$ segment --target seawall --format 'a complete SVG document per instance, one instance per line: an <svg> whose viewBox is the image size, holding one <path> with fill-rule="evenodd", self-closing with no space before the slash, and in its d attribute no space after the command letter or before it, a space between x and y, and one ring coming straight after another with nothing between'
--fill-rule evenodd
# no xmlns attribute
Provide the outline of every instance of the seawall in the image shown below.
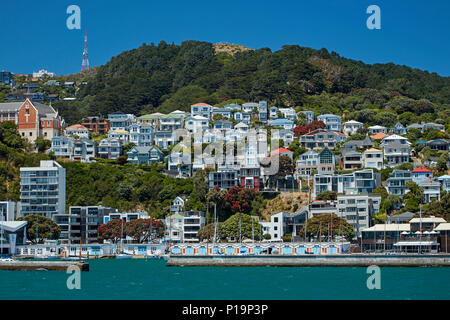
<svg viewBox="0 0 450 320"><path fill-rule="evenodd" d="M82 271L89 271L89 264L84 262L60 261L0 261L0 270L20 271L27 270L37 270L60 271L66 271L69 266L76 266Z"/></svg>
<svg viewBox="0 0 450 320"><path fill-rule="evenodd" d="M321 266L350 267L355 266L366 267L371 265L384 266L412 267L429 266L445 266L450 267L450 255L419 255L389 256L379 255L375 256L363 255L331 255L291 256L287 255L273 256L179 256L171 255L167 262L166 266L263 266L285 266L300 267Z"/></svg>

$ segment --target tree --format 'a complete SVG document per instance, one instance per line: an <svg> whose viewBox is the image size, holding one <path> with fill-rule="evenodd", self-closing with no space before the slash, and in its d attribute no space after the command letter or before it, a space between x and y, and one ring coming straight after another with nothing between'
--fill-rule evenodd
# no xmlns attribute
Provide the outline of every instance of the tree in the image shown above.
<svg viewBox="0 0 450 320"><path fill-rule="evenodd" d="M327 190L328 191L324 191L318 194L316 198L318 200L337 200L337 194L336 192Z"/></svg>
<svg viewBox="0 0 450 320"><path fill-rule="evenodd" d="M123 156L127 156L128 152L134 147L137 145L134 143L129 143L127 144L122 147L122 154Z"/></svg>
<svg viewBox="0 0 450 320"><path fill-rule="evenodd" d="M410 191L404 195L403 198L410 201L406 203L409 204L409 208L406 210L412 211L416 211L419 207L419 203L422 203L424 199L424 190L418 186L415 182L411 181L407 181L405 186Z"/></svg>
<svg viewBox="0 0 450 320"><path fill-rule="evenodd" d="M28 215L23 217L20 217L16 220L23 221L27 221L27 227L26 225L27 235L27 239L33 243L33 244L40 243L45 239L58 240L60 233L60 228L52 219L45 217L37 215Z"/></svg>
<svg viewBox="0 0 450 320"><path fill-rule="evenodd" d="M42 153L49 149L51 146L51 141L45 139L41 137L37 137L35 141L35 143L38 149L38 152Z"/></svg>
<svg viewBox="0 0 450 320"><path fill-rule="evenodd" d="M236 213L225 221L222 225L223 232L226 237L231 238L239 239L240 234L243 238L239 240L248 239L252 239L252 219L253 221L253 232L255 240L260 240L261 236L262 225L251 216L243 213Z"/></svg>
<svg viewBox="0 0 450 320"><path fill-rule="evenodd" d="M382 200L386 199L389 195L385 187L381 186L377 187L373 190L374 195L375 194L381 196Z"/></svg>
<svg viewBox="0 0 450 320"><path fill-rule="evenodd" d="M156 220L151 217L147 219L135 219L130 221L125 224L124 229L124 233L129 236L133 238L136 242L140 243L148 241L151 238L153 238L153 235L163 235L163 230L161 221ZM151 228L151 236L150 236L150 226Z"/></svg>
<svg viewBox="0 0 450 320"><path fill-rule="evenodd" d="M197 236L201 241L205 239L209 241L214 241L214 233L216 233L216 241L227 238L226 237L226 233L225 235L223 228L223 223L220 222L216 224L212 223L211 223L203 227L198 231Z"/></svg>
<svg viewBox="0 0 450 320"><path fill-rule="evenodd" d="M310 219L306 223L306 234L309 239L319 237L319 233L323 237L328 238L328 236L333 239L337 236L343 235L346 239L351 240L355 235L352 225L348 223L346 219L339 217L334 214L320 214L322 215L317 215ZM304 235L305 231L305 226L303 226L299 233Z"/></svg>
<svg viewBox="0 0 450 320"><path fill-rule="evenodd" d="M447 163L449 159L449 155L448 152L444 152L446 153L441 154L438 159L436 166L436 168L438 171L439 172L445 172L448 170Z"/></svg>
<svg viewBox="0 0 450 320"><path fill-rule="evenodd" d="M105 240L110 240L114 243L126 236L125 230L125 222L121 219L115 219L108 221L108 223L100 225L98 228L98 238L100 241ZM122 232L123 229L123 234Z"/></svg>
<svg viewBox="0 0 450 320"><path fill-rule="evenodd" d="M432 215L437 217L441 217L448 221L450 220L450 192L448 192L441 196L441 201L434 201L428 204L428 205L424 210L424 216L430 216Z"/></svg>
<svg viewBox="0 0 450 320"><path fill-rule="evenodd" d="M381 205L381 210L379 210L385 212L388 214L389 214L396 208L402 205L403 202L401 197L396 195L391 195L386 198L387 199L382 200Z"/></svg>
<svg viewBox="0 0 450 320"><path fill-rule="evenodd" d="M389 112L379 112L375 117L375 122L377 125L381 125L386 127L390 127L394 126L397 120L397 118L396 114Z"/></svg>
<svg viewBox="0 0 450 320"><path fill-rule="evenodd" d="M254 189L244 188L240 186L232 186L225 195L226 205L230 208L232 212L237 213L235 212L249 213L252 209L251 205L253 200L256 198L256 193Z"/></svg>

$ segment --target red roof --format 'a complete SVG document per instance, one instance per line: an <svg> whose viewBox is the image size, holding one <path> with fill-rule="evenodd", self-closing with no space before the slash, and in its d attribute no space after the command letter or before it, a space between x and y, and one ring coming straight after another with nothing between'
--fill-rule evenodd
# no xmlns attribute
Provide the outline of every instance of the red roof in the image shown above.
<svg viewBox="0 0 450 320"><path fill-rule="evenodd" d="M412 171L413 173L420 172L432 172L432 171L423 167L418 167Z"/></svg>
<svg viewBox="0 0 450 320"><path fill-rule="evenodd" d="M192 106L211 106L209 104L203 103L197 103Z"/></svg>
<svg viewBox="0 0 450 320"><path fill-rule="evenodd" d="M282 147L277 149L273 151L271 152L273 153L293 153L293 152L285 148Z"/></svg>

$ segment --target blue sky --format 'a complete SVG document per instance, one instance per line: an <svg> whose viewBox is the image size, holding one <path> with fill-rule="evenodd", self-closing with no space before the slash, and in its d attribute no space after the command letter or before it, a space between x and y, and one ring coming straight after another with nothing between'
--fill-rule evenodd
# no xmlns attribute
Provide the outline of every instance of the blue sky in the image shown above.
<svg viewBox="0 0 450 320"><path fill-rule="evenodd" d="M448 61L450 50L450 1L350 0L309 1L299 0L230 0L224 1L208 0L193 0L189 1L171 0L158 1L150 0L101 0L43 1L24 0L3 2L0 8L0 20L2 24L2 47L0 51L0 69L18 73L28 74L43 68L58 74L66 74L78 72L81 66L84 29L88 30L89 55L91 66L103 65L120 52L138 47L143 43L157 43L162 40L178 44L185 40L200 40L214 43L225 42L240 44L256 49L266 47L277 50L284 44L296 44L317 49L324 48L338 53L342 56L370 63L383 63L392 62L437 73L444 76L450 76L450 65ZM381 30L369 30L366 26L367 15L366 8L373 3L381 8ZM73 4L81 8L81 30L70 30L66 28L67 7Z"/></svg>

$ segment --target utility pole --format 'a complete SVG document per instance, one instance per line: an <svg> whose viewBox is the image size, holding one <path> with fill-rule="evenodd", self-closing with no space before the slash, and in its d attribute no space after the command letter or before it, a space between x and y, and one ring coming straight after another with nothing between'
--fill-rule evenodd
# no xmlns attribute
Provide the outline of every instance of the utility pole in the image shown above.
<svg viewBox="0 0 450 320"><path fill-rule="evenodd" d="M241 222L242 218L240 216L239 223L239 242L242 243L242 237L241 226Z"/></svg>

